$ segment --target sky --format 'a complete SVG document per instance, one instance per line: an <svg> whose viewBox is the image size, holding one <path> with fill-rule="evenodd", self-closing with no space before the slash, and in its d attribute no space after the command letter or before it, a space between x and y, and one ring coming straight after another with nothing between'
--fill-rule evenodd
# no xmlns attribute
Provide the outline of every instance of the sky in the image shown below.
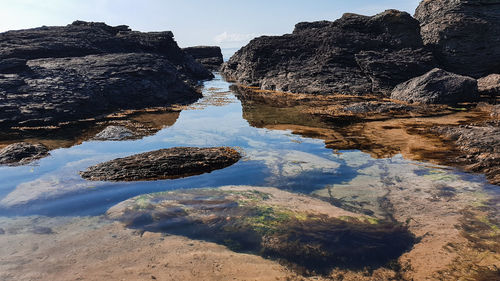
<svg viewBox="0 0 500 281"><path fill-rule="evenodd" d="M412 16L420 0L249 0L243 1L237 0L97 0L0 0L0 32L42 26L65 25L77 20L104 22L110 25L127 25L134 30L145 31L173 31L176 40L181 47L200 45L216 45L226 48L238 48L246 44L250 39L262 35L279 35L292 32L295 24L302 21L335 20L347 12L369 15L373 15L388 9L396 9L409 12Z"/></svg>

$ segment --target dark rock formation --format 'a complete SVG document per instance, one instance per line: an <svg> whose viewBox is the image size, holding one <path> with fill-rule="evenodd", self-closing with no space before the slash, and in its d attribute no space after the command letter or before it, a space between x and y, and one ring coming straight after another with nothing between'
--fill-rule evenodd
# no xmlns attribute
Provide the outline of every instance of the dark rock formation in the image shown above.
<svg viewBox="0 0 500 281"><path fill-rule="evenodd" d="M134 138L136 135L134 132L123 126L108 126L102 131L97 134L93 139L96 140L101 140L105 141L114 140L125 140Z"/></svg>
<svg viewBox="0 0 500 281"><path fill-rule="evenodd" d="M454 104L462 102L474 101L478 99L477 81L472 78L447 72L441 69L436 68L421 76L409 80L395 87L391 94L391 98L412 103L435 104Z"/></svg>
<svg viewBox="0 0 500 281"><path fill-rule="evenodd" d="M416 11L415 16L421 23L421 33L425 44L433 48L438 59L443 68L449 71L478 78L491 73L500 73L500 0L426 0L421 2Z"/></svg>
<svg viewBox="0 0 500 281"><path fill-rule="evenodd" d="M492 74L485 77L478 79L478 88L480 93L486 95L488 95L496 97L500 97L500 74Z"/></svg>
<svg viewBox="0 0 500 281"><path fill-rule="evenodd" d="M211 78L212 74L178 47L171 32L161 32L145 33L131 31L125 26L112 27L101 23L74 22L70 25L62 27L45 27L0 33L0 127L23 126L42 126L97 116L118 110L167 105L174 102L192 102L201 96L194 89L199 80Z"/></svg>
<svg viewBox="0 0 500 281"><path fill-rule="evenodd" d="M89 180L106 181L131 181L152 180L177 178L201 174L224 168L236 163L241 157L237 151L228 147L200 148L190 147L175 147L177 148L164 149L156 151L139 154L102 163L92 167L81 173L82 177Z"/></svg>
<svg viewBox="0 0 500 281"><path fill-rule="evenodd" d="M49 150L44 145L40 144L33 144L23 142L12 144L0 150L0 165L20 165L27 164L38 159L45 157L49 155Z"/></svg>
<svg viewBox="0 0 500 281"><path fill-rule="evenodd" d="M247 86L258 86L264 89L298 93L327 94L335 93L362 94L373 92L389 93L394 86L411 78L425 73L436 66L431 52L425 50L420 35L419 22L406 13L393 10L389 10L372 17L350 14L346 14L340 19L334 22L327 21L297 24L293 33L280 36L264 36L255 39L236 53L222 68L222 72L230 79Z"/></svg>
<svg viewBox="0 0 500 281"><path fill-rule="evenodd" d="M223 62L223 56L220 47L216 46L197 46L185 48L182 50L191 56L197 61L210 70L215 71L219 70Z"/></svg>
<svg viewBox="0 0 500 281"><path fill-rule="evenodd" d="M458 148L464 152L456 160L458 163L463 164L468 171L484 173L492 184L500 185L500 120L493 120L487 122L469 125L436 127L434 131L454 141Z"/></svg>

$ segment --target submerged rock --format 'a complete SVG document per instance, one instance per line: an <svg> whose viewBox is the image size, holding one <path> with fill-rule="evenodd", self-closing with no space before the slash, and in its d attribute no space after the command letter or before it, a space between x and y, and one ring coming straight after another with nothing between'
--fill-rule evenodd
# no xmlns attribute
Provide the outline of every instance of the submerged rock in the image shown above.
<svg viewBox="0 0 500 281"><path fill-rule="evenodd" d="M391 98L412 103L435 104L454 104L464 102L476 101L479 97L477 87L477 81L472 78L447 72L441 69L436 68L425 74L407 81L395 87L391 94Z"/></svg>
<svg viewBox="0 0 500 281"><path fill-rule="evenodd" d="M44 126L93 117L97 117L124 109L138 109L146 107L168 105L174 103L190 103L202 96L195 90L199 80L211 78L212 74L178 47L171 32L161 32L145 33L131 31L125 26L112 27L101 23L76 22L70 25L61 27L45 27L0 33L0 103L0 127L25 126Z"/></svg>
<svg viewBox="0 0 500 281"><path fill-rule="evenodd" d="M136 181L147 180L170 179L202 174L227 167L237 162L242 156L234 149L227 147L199 148L193 147L174 147L176 148L165 149L133 155L125 158L120 158L96 165L89 168L85 171L80 173L83 178L96 181Z"/></svg>
<svg viewBox="0 0 500 281"><path fill-rule="evenodd" d="M357 215L351 216L334 216L324 213L329 207L322 208L323 212L303 211L304 207L295 205L303 200L311 200L289 193L270 188L253 188L225 187L221 189L194 189L143 195L127 200L111 208L107 213L108 217L121 221L128 227L147 231L183 235L193 239L207 240L224 245L237 252L248 252L270 258L281 259L294 267L305 271L326 274L335 267L352 269L373 268L383 266L390 261L397 258L415 243L415 237L403 226ZM330 209L339 209L330 205Z"/></svg>
<svg viewBox="0 0 500 281"><path fill-rule="evenodd" d="M221 66L223 62L223 57L222 52L220 47L216 46L197 46L193 47L183 48L182 50L193 57L197 61L208 69L212 71L218 71Z"/></svg>
<svg viewBox="0 0 500 281"><path fill-rule="evenodd" d="M432 130L454 141L463 154L453 160L464 166L468 171L484 173L488 179L493 184L500 185L500 120L493 120L491 121L468 125L436 127Z"/></svg>
<svg viewBox="0 0 500 281"><path fill-rule="evenodd" d="M93 139L96 140L124 140L133 138L137 135L134 132L122 126L108 126L102 131L97 134Z"/></svg>
<svg viewBox="0 0 500 281"><path fill-rule="evenodd" d="M47 156L50 154L48 148L41 144L34 144L23 142L12 144L0 150L0 165L18 165L27 164L31 162Z"/></svg>
<svg viewBox="0 0 500 281"><path fill-rule="evenodd" d="M449 71L478 78L491 73L499 73L500 67L500 0L425 0L420 3L416 10L415 17L421 22L421 33L425 44L434 49L435 54L443 68Z"/></svg>
<svg viewBox="0 0 500 281"><path fill-rule="evenodd" d="M329 94L337 93L362 94L373 92L388 93L394 86L411 78L425 73L436 66L431 52L425 50L420 35L419 22L406 13L394 10L389 10L372 17L353 14L346 14L341 18L333 22L326 21L297 24L293 33L280 36L264 36L255 39L236 53L222 68L222 72L230 79L248 86L257 86L264 89L298 93Z"/></svg>

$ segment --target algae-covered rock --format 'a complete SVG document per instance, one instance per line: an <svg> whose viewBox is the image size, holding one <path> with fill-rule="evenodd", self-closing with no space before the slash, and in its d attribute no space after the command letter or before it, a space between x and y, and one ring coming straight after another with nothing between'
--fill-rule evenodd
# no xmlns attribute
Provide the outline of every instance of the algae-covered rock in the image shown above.
<svg viewBox="0 0 500 281"><path fill-rule="evenodd" d="M293 201L295 195L281 191L279 195L275 195L270 188L262 191L257 188L239 189L225 188L223 189L198 189L167 192L139 196L123 202L111 208L107 213L109 217L124 222L126 226L146 231L167 233L186 236L190 238L212 241L226 246L235 251L252 253L285 261L292 266L320 273L327 273L335 267L356 268L379 267L398 257L404 252L410 249L415 240L414 236L403 226L357 215L353 216L334 216L319 212L309 212L295 208L293 204L279 204L286 196L290 197L287 201Z"/></svg>

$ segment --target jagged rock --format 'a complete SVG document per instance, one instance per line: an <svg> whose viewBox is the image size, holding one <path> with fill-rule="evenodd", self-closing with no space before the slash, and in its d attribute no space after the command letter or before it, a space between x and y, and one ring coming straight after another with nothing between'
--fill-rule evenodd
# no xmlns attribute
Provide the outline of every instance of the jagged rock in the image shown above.
<svg viewBox="0 0 500 281"><path fill-rule="evenodd" d="M477 81L472 78L448 72L441 69L436 68L423 75L412 79L411 79L395 87L391 94L391 98L412 103L435 104L454 104L464 102L474 101L478 99Z"/></svg>
<svg viewBox="0 0 500 281"><path fill-rule="evenodd" d="M183 81L175 66L162 56L154 54L127 53L121 54L92 55L81 57L40 59L28 61L30 73L13 76L3 76L9 88L0 88L0 126L40 126L92 117L122 109L135 109L151 106L165 105L176 102L191 102L197 100L201 95Z"/></svg>
<svg viewBox="0 0 500 281"><path fill-rule="evenodd" d="M125 26L112 27L101 23L89 23L80 21L64 27L45 27L0 33L0 127L23 126L44 126L107 114L118 110L167 105L175 102L186 103L194 101L201 96L194 88L199 80L214 77L211 73L180 49L174 40L171 32L161 32L145 33L131 31Z"/></svg>
<svg viewBox="0 0 500 281"><path fill-rule="evenodd" d="M483 94L494 96L500 96L500 74L492 74L485 77L478 79L478 88L480 93Z"/></svg>
<svg viewBox="0 0 500 281"><path fill-rule="evenodd" d="M122 126L108 126L102 131L97 134L93 139L96 140L104 140L102 141L111 140L124 140L133 138L137 135L134 132Z"/></svg>
<svg viewBox="0 0 500 281"><path fill-rule="evenodd" d="M491 73L500 73L500 0L426 0L421 2L416 11L415 16L421 23L421 33L425 44L433 48L442 68L453 72L478 78Z"/></svg>
<svg viewBox="0 0 500 281"><path fill-rule="evenodd" d="M330 93L363 94L374 92L388 93L394 86L411 78L423 74L435 66L431 51L425 51L420 35L419 22L406 13L393 10L389 10L372 17L351 14L347 14L334 22L323 21L319 22L297 24L293 33L280 36L264 36L255 39L236 53L222 68L223 74L229 79L248 86L258 86L264 89L299 93L326 94Z"/></svg>
<svg viewBox="0 0 500 281"><path fill-rule="evenodd" d="M223 57L222 52L220 47L216 46L197 46L185 48L182 50L191 56L197 61L210 70L214 71L218 71L221 66L223 62Z"/></svg>
<svg viewBox="0 0 500 281"><path fill-rule="evenodd" d="M48 148L41 144L34 144L23 142L12 144L0 150L0 165L20 165L27 164L38 159L48 156L49 152Z"/></svg>
<svg viewBox="0 0 500 281"><path fill-rule="evenodd" d="M355 55L356 61L363 71L372 80L372 91L376 93L390 93L394 86L409 79L411 75L417 76L425 73L435 66L436 62L431 52L423 49L416 49L406 48L396 51L363 51Z"/></svg>
<svg viewBox="0 0 500 281"><path fill-rule="evenodd" d="M464 164L468 171L484 173L492 184L500 185L500 120L494 120L476 124L452 126L437 127L432 130L454 141L458 148L463 151L463 154L458 156L455 160L459 163Z"/></svg>
<svg viewBox="0 0 500 281"><path fill-rule="evenodd" d="M228 147L198 148L194 147L174 147L176 148L165 149L139 154L113 160L90 167L85 171L80 173L82 177L89 180L104 181L135 181L165 179L170 179L202 174L227 167L237 162L242 156L235 150Z"/></svg>

